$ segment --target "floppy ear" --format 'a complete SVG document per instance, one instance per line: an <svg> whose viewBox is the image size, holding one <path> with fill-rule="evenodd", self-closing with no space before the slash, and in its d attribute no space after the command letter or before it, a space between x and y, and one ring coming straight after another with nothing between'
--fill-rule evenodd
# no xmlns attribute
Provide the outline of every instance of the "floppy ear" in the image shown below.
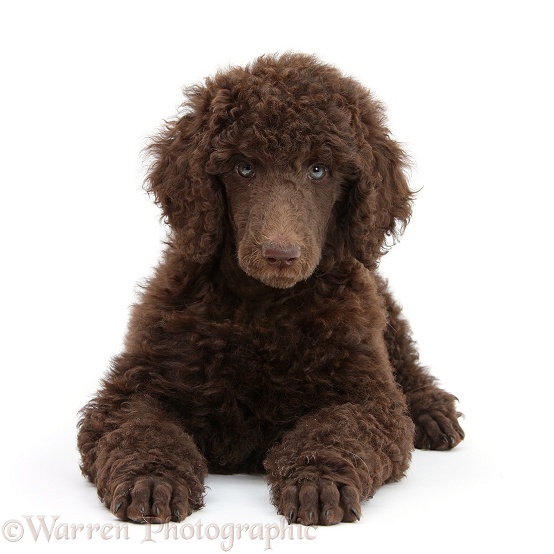
<svg viewBox="0 0 554 554"><path fill-rule="evenodd" d="M349 199L348 223L349 231L348 239L351 250L355 257L367 267L374 269L377 265L380 258L392 244L387 244L387 239L396 240L403 231L410 218L413 193L409 189L404 172L407 162L406 156L398 144L389 137L389 132L384 123L384 111L380 104L368 99L367 104L363 106L358 116L359 170L358 178L350 192Z"/></svg>
<svg viewBox="0 0 554 554"><path fill-rule="evenodd" d="M189 92L189 97L186 103L190 111L178 120L168 122L160 134L147 149L154 159L145 186L146 190L154 194L156 204L162 209L163 215L172 229L171 241L187 260L204 263L214 256L222 240L223 228L224 206L221 189L214 177L206 172L205 168L208 160L211 136L208 111L209 101L206 89L199 87Z"/></svg>

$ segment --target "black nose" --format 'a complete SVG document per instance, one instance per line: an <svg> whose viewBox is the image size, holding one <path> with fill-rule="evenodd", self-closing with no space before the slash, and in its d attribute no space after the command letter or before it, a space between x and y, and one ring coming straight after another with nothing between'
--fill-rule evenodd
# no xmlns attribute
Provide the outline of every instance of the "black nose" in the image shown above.
<svg viewBox="0 0 554 554"><path fill-rule="evenodd" d="M261 252L263 257L269 265L278 267L280 268L292 266L300 256L300 247L295 244L283 244L268 242L263 244Z"/></svg>

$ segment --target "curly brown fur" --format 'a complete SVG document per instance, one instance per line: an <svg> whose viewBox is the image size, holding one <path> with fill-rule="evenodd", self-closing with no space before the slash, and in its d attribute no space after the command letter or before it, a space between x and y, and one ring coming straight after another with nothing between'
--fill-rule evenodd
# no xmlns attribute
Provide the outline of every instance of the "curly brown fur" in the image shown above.
<svg viewBox="0 0 554 554"><path fill-rule="evenodd" d="M262 57L246 68L232 68L187 91L186 114L169 123L150 148L154 161L147 183L170 226L171 234L163 259L132 312L124 352L115 358L99 392L82 410L78 438L83 473L94 483L104 504L120 518L140 522L179 521L202 506L205 473L266 472L275 508L290 520L305 524L329 524L360 519L361 505L385 482L400 479L408 467L413 446L438 449L451 448L463 438L452 396L440 390L419 363L409 328L375 269L388 237L396 237L410 217L412 196L403 173L405 158L398 144L389 137L382 108L360 84L310 56L289 54L279 57Z"/></svg>

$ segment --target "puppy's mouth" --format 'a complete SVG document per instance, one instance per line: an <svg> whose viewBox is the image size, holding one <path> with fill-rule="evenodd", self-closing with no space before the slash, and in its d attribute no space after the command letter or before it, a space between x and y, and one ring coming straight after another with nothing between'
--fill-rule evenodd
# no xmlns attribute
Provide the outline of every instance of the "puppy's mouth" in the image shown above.
<svg viewBox="0 0 554 554"><path fill-rule="evenodd" d="M274 288L287 289L310 277L314 270L316 264L310 263L301 245L293 243L272 242L268 241L258 246L250 248L239 246L238 253L238 264L245 273L266 285Z"/></svg>

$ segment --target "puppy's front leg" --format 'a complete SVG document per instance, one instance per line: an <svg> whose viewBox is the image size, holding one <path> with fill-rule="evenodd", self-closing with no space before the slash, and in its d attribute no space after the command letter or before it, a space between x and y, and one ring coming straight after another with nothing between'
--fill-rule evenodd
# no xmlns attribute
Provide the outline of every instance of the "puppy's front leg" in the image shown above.
<svg viewBox="0 0 554 554"><path fill-rule="evenodd" d="M384 279L379 279L378 283L387 308L388 322L384 335L390 361L397 381L405 394L409 410L416 427L414 442L417 449L448 450L453 448L463 440L465 435L458 421L461 415L456 408L457 397L443 390L437 385L436 380L420 363L417 347L411 335L411 330L407 320L403 317L401 309L392 296Z"/></svg>
<svg viewBox="0 0 554 554"><path fill-rule="evenodd" d="M190 435L170 417L158 402L150 396L137 393L116 399L105 390L82 410L78 441L82 457L82 471L97 487L99 498L118 518L139 523L163 523L169 521L180 521L203 506L204 480L207 470L205 461Z"/></svg>
<svg viewBox="0 0 554 554"><path fill-rule="evenodd" d="M329 525L341 522L352 522L361 517L361 502L372 497L379 486L386 482L401 479L408 466L413 446L413 423L407 414L406 405L396 389L392 385L390 391L382 390L380 396L373 396L361 404L348 403L327 407L304 417L268 453L265 463L273 501L279 513L284 515L289 521L309 525Z"/></svg>

